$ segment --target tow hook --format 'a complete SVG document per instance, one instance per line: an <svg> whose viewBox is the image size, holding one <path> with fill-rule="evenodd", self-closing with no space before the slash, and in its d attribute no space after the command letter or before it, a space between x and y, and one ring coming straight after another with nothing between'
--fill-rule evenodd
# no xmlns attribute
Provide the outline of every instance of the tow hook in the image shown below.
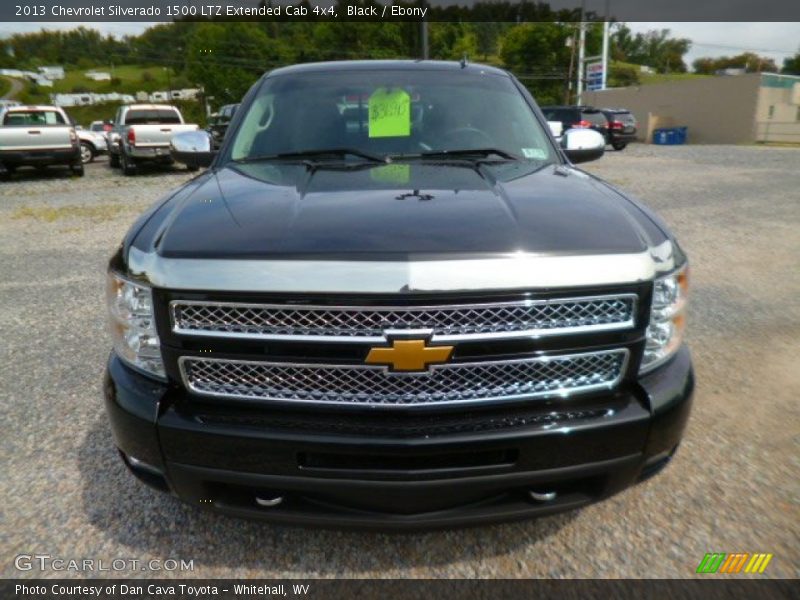
<svg viewBox="0 0 800 600"><path fill-rule="evenodd" d="M266 498L256 497L255 500L258 505L264 507L273 507L277 506L282 503L283 497L279 496L274 498Z"/></svg>
<svg viewBox="0 0 800 600"><path fill-rule="evenodd" d="M530 490L529 494L532 499L538 502L549 502L553 500L557 497L557 492L553 491L547 492L537 492Z"/></svg>

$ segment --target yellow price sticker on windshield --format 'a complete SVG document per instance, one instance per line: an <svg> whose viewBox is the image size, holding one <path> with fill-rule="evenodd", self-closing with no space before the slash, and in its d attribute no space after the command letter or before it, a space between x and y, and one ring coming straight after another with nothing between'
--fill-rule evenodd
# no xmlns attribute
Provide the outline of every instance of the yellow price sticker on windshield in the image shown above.
<svg viewBox="0 0 800 600"><path fill-rule="evenodd" d="M369 117L369 138L386 137L410 137L411 122L410 97L408 93L401 89L390 91L385 88L379 88L370 96L368 105Z"/></svg>

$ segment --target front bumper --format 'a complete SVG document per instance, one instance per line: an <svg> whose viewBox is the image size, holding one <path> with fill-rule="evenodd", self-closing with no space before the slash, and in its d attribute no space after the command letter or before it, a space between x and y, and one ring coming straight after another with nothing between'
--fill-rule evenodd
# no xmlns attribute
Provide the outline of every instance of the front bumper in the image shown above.
<svg viewBox="0 0 800 600"><path fill-rule="evenodd" d="M142 480L173 493L189 503L237 516L319 526L394 529L447 527L532 517L572 509L605 498L657 472L671 457L680 441L690 410L694 381L689 351L684 347L664 366L617 391L584 401L561 401L561 406L537 403L537 413L529 407L489 413L389 416L343 412L327 414L262 408L257 414L203 405L199 398L188 399L183 389L149 379L126 366L114 355L110 358L104 387L107 408L116 442L128 467ZM530 493L557 495L549 500L535 500ZM263 505L280 497L278 505Z"/></svg>

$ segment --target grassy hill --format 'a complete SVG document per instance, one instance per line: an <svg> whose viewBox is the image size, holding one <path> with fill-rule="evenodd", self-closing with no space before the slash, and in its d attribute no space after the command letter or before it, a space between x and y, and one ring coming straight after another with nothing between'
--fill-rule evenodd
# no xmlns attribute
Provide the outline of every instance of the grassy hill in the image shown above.
<svg viewBox="0 0 800 600"><path fill-rule="evenodd" d="M49 95L55 93L108 93L115 92L134 95L139 91L151 92L160 90L175 89L194 87L182 76L177 75L173 70L158 66L123 65L112 66L97 66L91 70L107 72L113 76L111 81L94 81L86 77L85 72L89 69L71 70L66 71L64 79L55 80L52 88L45 88L29 83L26 90L21 96L22 100L29 103L49 101Z"/></svg>
<svg viewBox="0 0 800 600"><path fill-rule="evenodd" d="M110 73L113 80L97 82L86 77L85 72L90 69L70 70L66 71L64 79L54 81L53 88L40 87L31 82L26 82L24 91L20 94L18 99L25 103L36 104L46 104L50 102L50 95L57 93L108 93L115 92L134 95L141 90L147 92L194 87L183 77L160 66L122 65L112 67L108 65L95 67L91 70ZM95 120L111 120L120 104L111 102L88 106L66 107L66 111L76 122L85 126ZM199 101L182 101L176 103L181 109L187 121L205 126L205 114ZM4 92L4 86L9 82L4 78L0 78L0 97Z"/></svg>
<svg viewBox="0 0 800 600"><path fill-rule="evenodd" d="M4 77L0 77L0 97L2 97L10 90L11 84L9 80Z"/></svg>

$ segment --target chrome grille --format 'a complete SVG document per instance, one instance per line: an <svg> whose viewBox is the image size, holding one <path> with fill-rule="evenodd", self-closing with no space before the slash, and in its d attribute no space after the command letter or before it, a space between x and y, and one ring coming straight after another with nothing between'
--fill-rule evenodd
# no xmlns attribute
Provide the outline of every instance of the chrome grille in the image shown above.
<svg viewBox="0 0 800 600"><path fill-rule="evenodd" d="M386 331L421 331L433 335L434 340L442 342L463 340L553 335L616 329L633 328L636 303L636 294L615 295L476 304L425 306L372 306L368 307L230 303L178 300L171 302L173 330L178 334L265 339L288 339L304 341L353 341L369 343L384 341Z"/></svg>
<svg viewBox="0 0 800 600"><path fill-rule="evenodd" d="M184 383L192 392L222 397L282 402L392 407L479 403L509 400L562 396L614 387L623 375L628 355L627 349L544 357L534 357L497 362L452 363L434 366L424 373L392 373L382 366L303 364L186 357L180 358L180 367Z"/></svg>

